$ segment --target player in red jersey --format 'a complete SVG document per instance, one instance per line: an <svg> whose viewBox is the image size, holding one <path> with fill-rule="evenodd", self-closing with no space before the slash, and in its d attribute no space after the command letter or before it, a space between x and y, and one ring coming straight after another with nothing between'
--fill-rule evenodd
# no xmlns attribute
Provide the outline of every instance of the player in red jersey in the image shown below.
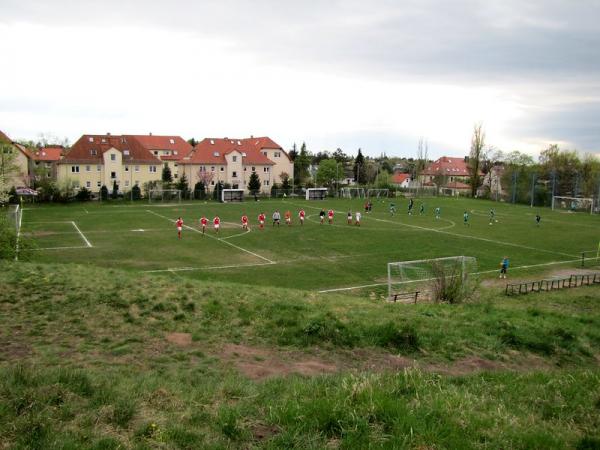
<svg viewBox="0 0 600 450"><path fill-rule="evenodd" d="M178 235L178 239L181 239L181 234L183 225L183 221L181 217L179 217L176 222L176 224Z"/></svg>
<svg viewBox="0 0 600 450"><path fill-rule="evenodd" d="M299 212L299 216L301 227L304 223L305 217L305 212L302 208Z"/></svg>
<svg viewBox="0 0 600 450"><path fill-rule="evenodd" d="M241 217L242 227L244 230L248 230L248 218L245 214Z"/></svg>
<svg viewBox="0 0 600 450"><path fill-rule="evenodd" d="M330 209L328 212L328 221L330 225L334 223L333 222L334 211Z"/></svg>
<svg viewBox="0 0 600 450"><path fill-rule="evenodd" d="M289 226L291 226L291 216L292 216L290 211L288 210L287 210L284 215L286 223Z"/></svg>
<svg viewBox="0 0 600 450"><path fill-rule="evenodd" d="M200 220L201 228L202 226L202 235L206 234L205 233L206 227L208 223L208 221L206 217L204 216L202 216Z"/></svg>
<svg viewBox="0 0 600 450"><path fill-rule="evenodd" d="M219 232L220 224L220 220L219 216L215 216L213 220L213 225L216 233L218 234Z"/></svg>
<svg viewBox="0 0 600 450"><path fill-rule="evenodd" d="M259 228L262 230L264 227L265 220L265 216L264 212L263 212L259 214L258 218L259 224Z"/></svg>

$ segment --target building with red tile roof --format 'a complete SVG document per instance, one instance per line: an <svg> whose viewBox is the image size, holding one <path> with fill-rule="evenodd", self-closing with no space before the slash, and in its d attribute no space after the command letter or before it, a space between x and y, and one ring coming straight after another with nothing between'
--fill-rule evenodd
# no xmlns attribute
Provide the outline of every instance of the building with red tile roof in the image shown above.
<svg viewBox="0 0 600 450"><path fill-rule="evenodd" d="M418 180L425 186L437 186L440 191L453 195L463 194L470 191L470 185L466 183L470 180L470 170L467 156L464 158L451 157L443 156L426 167L421 173Z"/></svg>
<svg viewBox="0 0 600 450"><path fill-rule="evenodd" d="M235 188L246 190L251 173L257 173L261 182L261 190L265 192L269 191L273 184L282 182L281 174L285 173L293 179L293 163L281 146L268 137L252 137L246 138L206 138L197 143L192 152L179 163L192 187L198 181L204 182L210 190L218 182L226 183Z"/></svg>
<svg viewBox="0 0 600 450"><path fill-rule="evenodd" d="M30 172L33 178L37 181L44 179L56 180L58 171L58 162L62 159L65 149L62 145L47 145L47 146L35 149L30 151Z"/></svg>
<svg viewBox="0 0 600 450"><path fill-rule="evenodd" d="M411 179L411 175L407 173L398 173L398 172L393 174L391 181L391 183L397 187L402 187L400 188L408 187L410 183Z"/></svg>
<svg viewBox="0 0 600 450"><path fill-rule="evenodd" d="M11 155L12 155L13 160L11 164L15 168L11 172L5 175L8 186L17 188L30 186L31 182L29 165L29 161L31 157L29 150L24 146L11 140L4 132L0 131L0 144L3 144L3 151Z"/></svg>

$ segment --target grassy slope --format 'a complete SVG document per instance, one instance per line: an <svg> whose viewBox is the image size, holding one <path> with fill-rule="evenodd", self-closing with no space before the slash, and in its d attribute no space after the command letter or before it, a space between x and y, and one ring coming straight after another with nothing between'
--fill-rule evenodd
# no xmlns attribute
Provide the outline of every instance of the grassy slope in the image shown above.
<svg viewBox="0 0 600 450"><path fill-rule="evenodd" d="M302 291L250 287L233 284L182 280L176 285L167 277L134 276L127 272L74 265L2 264L0 274L0 446L51 448L116 448L120 445L141 448L225 448L254 446L271 448L374 447L401 448L556 448L600 444L600 374L597 357L600 353L600 289L595 287L513 299L486 292L477 303L460 305L389 305L364 299L310 294ZM256 382L241 376L234 365L220 357L220 348L229 342L343 358L351 369L340 373L309 378L296 375ZM367 353L397 353L422 363L421 367L452 364L474 354L507 365L536 363L525 371L498 371L451 377L413 368L392 372L364 370L351 349L367 349ZM179 348L165 341L166 332L191 332L193 345Z"/></svg>

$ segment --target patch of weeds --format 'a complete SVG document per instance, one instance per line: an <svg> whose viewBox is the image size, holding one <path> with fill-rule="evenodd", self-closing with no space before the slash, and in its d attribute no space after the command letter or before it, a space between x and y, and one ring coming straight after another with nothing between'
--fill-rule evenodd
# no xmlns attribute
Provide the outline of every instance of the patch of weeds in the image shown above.
<svg viewBox="0 0 600 450"><path fill-rule="evenodd" d="M313 344L326 341L335 345L346 346L352 346L356 344L358 340L357 335L345 324L338 319L333 314L329 313L312 318L302 329L303 340L308 344Z"/></svg>
<svg viewBox="0 0 600 450"><path fill-rule="evenodd" d="M183 310L186 311L191 312L195 311L196 306L194 302L192 301L188 302L183 305Z"/></svg>
<svg viewBox="0 0 600 450"><path fill-rule="evenodd" d="M114 438L110 437L105 437L96 441L89 447L93 450L116 450L124 448L121 442Z"/></svg>
<svg viewBox="0 0 600 450"><path fill-rule="evenodd" d="M165 434L167 440L173 443L177 448L184 449L196 449L200 447L203 441L202 436L196 433L189 431L184 428L180 426L176 426L167 430Z"/></svg>
<svg viewBox="0 0 600 450"><path fill-rule="evenodd" d="M86 373L80 371L61 368L58 373L58 382L66 387L71 391L83 397L90 397L94 392L93 386L91 381Z"/></svg>
<svg viewBox="0 0 600 450"><path fill-rule="evenodd" d="M173 320L178 321L184 320L186 317L187 316L183 313L181 312L179 313L178 313L173 316Z"/></svg>
<svg viewBox="0 0 600 450"><path fill-rule="evenodd" d="M151 439L157 436L160 432L159 428L157 424L153 422L148 422L137 428L133 435L137 438L140 439L140 438Z"/></svg>
<svg viewBox="0 0 600 450"><path fill-rule="evenodd" d="M576 450L600 450L600 438L598 437L585 436L579 440L575 446Z"/></svg>
<svg viewBox="0 0 600 450"><path fill-rule="evenodd" d="M372 333L374 335L375 343L380 346L391 348L406 353L419 351L419 338L418 333L414 326L410 324L404 324L400 326L391 321L379 326L376 326Z"/></svg>
<svg viewBox="0 0 600 450"><path fill-rule="evenodd" d="M225 436L231 440L237 441L242 439L244 433L238 424L239 415L235 410L229 407L221 407L219 411L217 416L216 423L219 429Z"/></svg>

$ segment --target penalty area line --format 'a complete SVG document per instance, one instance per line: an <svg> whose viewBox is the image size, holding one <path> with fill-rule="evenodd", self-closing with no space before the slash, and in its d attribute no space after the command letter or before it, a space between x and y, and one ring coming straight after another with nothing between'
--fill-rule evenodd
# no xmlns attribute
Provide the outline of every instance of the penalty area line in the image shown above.
<svg viewBox="0 0 600 450"><path fill-rule="evenodd" d="M93 246L83 233L81 231L74 221L71 221L71 223L80 235L88 247L93 247Z"/></svg>

